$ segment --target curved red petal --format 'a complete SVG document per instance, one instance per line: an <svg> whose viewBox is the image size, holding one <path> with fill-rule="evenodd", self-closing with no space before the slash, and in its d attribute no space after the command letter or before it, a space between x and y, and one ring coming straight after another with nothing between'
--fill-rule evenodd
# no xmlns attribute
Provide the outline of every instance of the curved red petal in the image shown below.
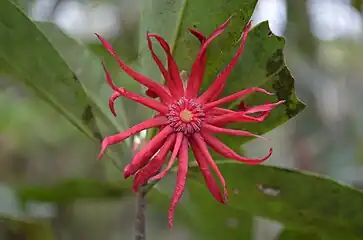
<svg viewBox="0 0 363 240"><path fill-rule="evenodd" d="M177 175L176 184L170 207L168 213L168 222L169 228L172 228L173 224L173 218L175 210L175 208L181 197L184 191L186 182L188 167L188 140L187 138L183 138L182 144L179 153L179 160L178 171Z"/></svg>
<svg viewBox="0 0 363 240"><path fill-rule="evenodd" d="M206 52L207 48L213 40L221 34L226 28L228 24L232 17L231 15L231 17L214 31L204 42L192 66L192 68L190 76L188 83L186 94L187 97L190 98L196 97L200 89L205 70L206 58Z"/></svg>
<svg viewBox="0 0 363 240"><path fill-rule="evenodd" d="M220 105L236 100L239 98L241 98L251 93L255 92L259 92L264 93L269 95L273 95L273 93L271 93L264 89L260 88L249 88L247 89L246 89L228 96L220 99L216 101L208 103L204 105L204 109L207 110Z"/></svg>
<svg viewBox="0 0 363 240"><path fill-rule="evenodd" d="M199 31L195 29L189 29L190 32L196 37L197 37L201 44L203 44L206 40L207 39L205 35Z"/></svg>
<svg viewBox="0 0 363 240"><path fill-rule="evenodd" d="M135 192L137 192L140 185L143 184L153 176L159 172L163 165L166 157L172 146L175 142L176 135L172 134L167 137L167 139L162 147L161 147L159 152L152 158L148 164L135 174L135 176L133 182L133 188Z"/></svg>
<svg viewBox="0 0 363 240"><path fill-rule="evenodd" d="M104 65L103 64L104 71L106 75L106 79L108 83L114 91L115 91L124 97L144 105L155 110L163 113L167 113L169 111L167 107L163 104L157 101L150 99L146 98L123 88L117 88L114 84L110 75ZM119 96L115 93L110 97L109 101L109 105L111 110L114 115L116 114L114 108L114 99L118 98Z"/></svg>
<svg viewBox="0 0 363 240"><path fill-rule="evenodd" d="M210 132L224 134L228 134L238 136L254 137L266 140L270 140L266 138L265 137L254 134L247 131L238 130L232 129L227 129L215 126L208 124L204 124L202 128L202 130L208 131Z"/></svg>
<svg viewBox="0 0 363 240"><path fill-rule="evenodd" d="M159 133L146 144L146 146L136 153L131 163L127 165L124 169L124 177L125 179L134 174L141 168L145 166L153 155L159 150L164 143L169 134L173 133L173 129L169 126L164 127Z"/></svg>
<svg viewBox="0 0 363 240"><path fill-rule="evenodd" d="M112 114L116 117L117 115L114 107L115 101L115 100L121 96L122 95L118 92L115 92L110 96L109 101L109 108Z"/></svg>
<svg viewBox="0 0 363 240"><path fill-rule="evenodd" d="M178 96L177 94L175 85L169 73L164 66L160 59L161 58L158 58L153 49L151 38L151 34L147 34L147 40L149 49L155 62L159 68L165 80L166 84L168 87L173 97Z"/></svg>
<svg viewBox="0 0 363 240"><path fill-rule="evenodd" d="M245 114L250 114L260 112L270 111L279 105L287 101L284 100L281 100L275 103L269 103L261 105L250 107L245 110L246 111L240 111L243 112Z"/></svg>
<svg viewBox="0 0 363 240"><path fill-rule="evenodd" d="M109 136L103 139L101 146L101 150L98 159L102 158L107 147L114 144L119 143L131 136L146 129L161 126L167 124L167 118L163 116L158 116L140 123L121 133L111 136Z"/></svg>
<svg viewBox="0 0 363 240"><path fill-rule="evenodd" d="M226 187L226 183L224 178L213 159L209 152L205 141L200 133L196 133L192 136L195 143L201 153L205 158L205 159L211 167L215 172L219 178L223 186L224 192L224 197L226 202L228 202L228 192Z"/></svg>
<svg viewBox="0 0 363 240"><path fill-rule="evenodd" d="M193 140L191 138L190 140L190 144L192 148L194 155L202 174L206 184L209 191L215 199L219 202L225 205L225 201L220 190L218 185L215 180L209 169L208 163L206 161L204 156L200 151Z"/></svg>
<svg viewBox="0 0 363 240"><path fill-rule="evenodd" d="M165 102L172 102L172 99L170 95L163 89L162 85L153 81L149 78L137 72L125 64L119 57L116 53L111 44L103 38L100 35L96 34L97 38L99 39L102 44L114 58L115 58L119 65L127 74L140 83L149 88L159 95Z"/></svg>
<svg viewBox="0 0 363 240"><path fill-rule="evenodd" d="M220 116L217 116L213 118L207 119L207 121L208 123L216 125L227 124L235 122L262 122L266 120L270 113L270 111L265 111L267 112L263 112L260 116L256 117L254 117L247 115L246 116L244 112L237 112L224 115Z"/></svg>
<svg viewBox="0 0 363 240"><path fill-rule="evenodd" d="M230 73L237 63L238 59L241 55L243 51L245 43L247 39L248 34L251 27L251 23L248 23L243 32L243 34L241 42L239 47L235 55L225 69L217 76L215 81L212 84L198 99L199 102L204 103L209 101L211 97L220 91L221 86L224 86L227 79Z"/></svg>
<svg viewBox="0 0 363 240"><path fill-rule="evenodd" d="M164 170L151 178L152 181L158 180L164 177L174 164L176 157L181 147L182 141L184 137L184 133L180 132L176 134L176 138L174 147L170 158L167 166Z"/></svg>
<svg viewBox="0 0 363 240"><path fill-rule="evenodd" d="M171 53L170 47L169 46L167 42L160 36L156 34L148 34L149 37L152 37L156 39L164 50L167 55L168 67L169 73L173 82L173 87L174 85L175 89L169 89L174 91L177 95L177 97L182 97L184 92L184 90L182 80L180 76L180 72L176 63Z"/></svg>
<svg viewBox="0 0 363 240"><path fill-rule="evenodd" d="M218 139L212 135L204 131L200 132L204 138L204 139L208 145L212 147L216 152L223 156L223 157L232 159L241 162L248 164L259 164L267 160L272 154L272 148L270 148L269 152L265 157L261 158L249 158L241 156L236 153L226 145Z"/></svg>

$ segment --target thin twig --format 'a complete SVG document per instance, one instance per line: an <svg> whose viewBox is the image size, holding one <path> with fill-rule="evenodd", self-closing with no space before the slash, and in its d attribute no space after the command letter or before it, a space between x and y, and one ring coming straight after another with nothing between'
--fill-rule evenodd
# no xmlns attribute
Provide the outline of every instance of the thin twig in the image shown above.
<svg viewBox="0 0 363 240"><path fill-rule="evenodd" d="M148 189L146 184L139 186L139 190L137 194L136 208L135 231L135 240L145 240L146 238L146 220L145 216L146 210L146 198L147 189Z"/></svg>

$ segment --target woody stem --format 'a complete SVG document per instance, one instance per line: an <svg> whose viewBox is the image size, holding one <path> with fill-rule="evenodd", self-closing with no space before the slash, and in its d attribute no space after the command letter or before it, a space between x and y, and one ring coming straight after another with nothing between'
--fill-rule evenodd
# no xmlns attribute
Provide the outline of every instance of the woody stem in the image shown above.
<svg viewBox="0 0 363 240"><path fill-rule="evenodd" d="M146 220L145 216L146 210L146 197L145 199L148 189L148 188L146 184L140 186L137 195L136 210L135 229L135 240L145 240L146 238Z"/></svg>

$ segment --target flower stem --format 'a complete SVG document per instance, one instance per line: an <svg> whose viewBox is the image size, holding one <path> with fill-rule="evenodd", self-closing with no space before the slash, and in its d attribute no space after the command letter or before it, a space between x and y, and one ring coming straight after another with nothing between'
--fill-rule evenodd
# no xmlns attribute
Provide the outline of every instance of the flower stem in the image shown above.
<svg viewBox="0 0 363 240"><path fill-rule="evenodd" d="M146 240L146 220L145 216L146 210L146 197L147 191L148 189L146 184L140 186L137 194L136 207L135 231L135 240Z"/></svg>

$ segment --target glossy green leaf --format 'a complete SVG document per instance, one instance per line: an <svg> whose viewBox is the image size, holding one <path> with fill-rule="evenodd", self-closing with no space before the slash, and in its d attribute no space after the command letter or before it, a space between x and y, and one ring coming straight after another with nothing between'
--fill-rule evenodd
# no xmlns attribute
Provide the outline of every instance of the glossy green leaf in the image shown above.
<svg viewBox="0 0 363 240"><path fill-rule="evenodd" d="M176 0L172 1L162 0L143 1L144 9L141 24L140 53L143 73L156 79L162 79L148 51L145 38L145 31L155 32L163 36L170 44L180 69L189 72L200 47L198 40L188 32L188 28L195 28L208 36L215 28L223 23L229 16L234 15L226 31L213 41L208 50L208 60L206 73L202 87L203 91L213 82L216 76L228 63L239 45L240 37L243 29L250 19L257 1L253 0L239 1L209 1L205 0L195 1L188 1ZM257 124L248 124L240 123L232 126L237 129L246 129L261 135L282 124L303 110L305 105L296 98L294 88L294 80L285 64L283 53L284 39L273 35L268 26L267 22L263 22L252 29L247 40L244 52L241 57L239 62L228 78L226 87L223 92L223 96L251 87L261 86L275 93L274 97L267 97L261 94L248 96L244 99L248 105L260 104L270 101L287 100L284 104L274 111L266 122ZM227 144L236 149L245 142L251 139L231 136L221 137ZM238 102L234 102L228 108L235 108ZM159 48L159 55L164 56Z"/></svg>
<svg viewBox="0 0 363 240"><path fill-rule="evenodd" d="M363 210L363 193L357 190L325 178L305 173L270 166L256 165L248 165L225 162L221 162L219 167L227 182L230 195L230 199L229 206L236 209L242 210L253 215L261 216L281 222L288 228L295 229L301 229L310 232L328 233L342 239L349 236L349 239L361 239L363 236L363 216L361 213ZM214 207L220 207L218 202L208 193L206 187L197 182L204 182L199 173L199 169L190 167L189 186L189 195L192 202L199 202L198 208L204 205L210 205L211 212Z"/></svg>
<svg viewBox="0 0 363 240"><path fill-rule="evenodd" d="M27 17L25 13L10 1L6 0L0 3L0 47L0 73L24 84L33 89L35 93L53 107L74 125L93 139L99 141L103 136L117 133L129 127L126 111L121 100L116 103L117 119L110 113L107 102L112 91L105 82L105 75L102 69L99 57L90 52L87 47L66 35L51 23L34 23ZM115 159L124 161L130 159L130 148L122 144L123 149L116 145L113 153L107 152ZM125 143L130 145L130 140ZM120 176L119 171L115 175Z"/></svg>
<svg viewBox="0 0 363 240"><path fill-rule="evenodd" d="M9 76L15 80L19 80L23 84L34 90L37 95L49 103L78 128L90 137L93 137L92 132L82 120L82 116L89 102L88 98L74 74L68 67L59 54L52 46L45 36L41 34L36 25L21 10L8 0L0 1L0 74Z"/></svg>

